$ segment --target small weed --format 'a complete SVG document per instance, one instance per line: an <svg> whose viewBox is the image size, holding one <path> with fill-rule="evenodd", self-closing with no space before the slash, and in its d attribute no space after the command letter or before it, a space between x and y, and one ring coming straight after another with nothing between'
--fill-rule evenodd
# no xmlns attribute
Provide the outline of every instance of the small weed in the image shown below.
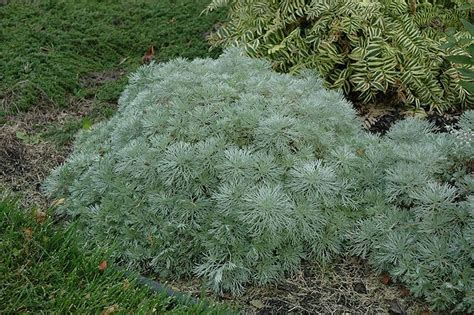
<svg viewBox="0 0 474 315"><path fill-rule="evenodd" d="M31 135L23 131L17 131L15 134L17 139L18 139L22 141L27 144L37 144L41 141L41 137L39 134L35 134Z"/></svg>

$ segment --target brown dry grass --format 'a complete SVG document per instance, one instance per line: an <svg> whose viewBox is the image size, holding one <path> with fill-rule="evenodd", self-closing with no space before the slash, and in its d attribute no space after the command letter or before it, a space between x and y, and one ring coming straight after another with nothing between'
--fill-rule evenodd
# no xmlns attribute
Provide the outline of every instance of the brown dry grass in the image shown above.
<svg viewBox="0 0 474 315"><path fill-rule="evenodd" d="M270 286L248 288L243 295L236 297L225 295L221 296L219 300L240 308L244 314L383 314L421 314L426 308L422 301L415 299L403 285L391 283L385 284L381 277L375 274L370 268L366 262L354 257L345 257L329 266L306 262L296 273L277 284ZM203 284L199 279L187 280L166 282L175 290L198 297L203 295ZM214 297L208 289L204 294L208 298Z"/></svg>

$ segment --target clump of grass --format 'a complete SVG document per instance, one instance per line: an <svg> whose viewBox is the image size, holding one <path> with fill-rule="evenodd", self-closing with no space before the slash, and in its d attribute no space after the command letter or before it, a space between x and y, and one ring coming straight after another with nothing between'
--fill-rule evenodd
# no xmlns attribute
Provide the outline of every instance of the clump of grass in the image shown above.
<svg viewBox="0 0 474 315"><path fill-rule="evenodd" d="M136 282L133 277L127 276L113 265L102 271L98 267L101 262L107 259L107 253L99 249L94 252L84 252L75 240L75 230L73 226L63 229L54 224L52 220L46 213L19 209L15 201L7 197L2 197L0 201L0 308L4 314L23 313L64 313L97 314L101 312L114 312L147 314L154 313L225 313L231 312L224 307L200 303L192 305L182 303L173 298L152 292L146 287Z"/></svg>
<svg viewBox="0 0 474 315"><path fill-rule="evenodd" d="M210 15L199 15L209 1L205 0L166 0L162 1L148 0L127 1L123 0L87 1L62 0L56 1L25 1L19 0L0 7L0 43L0 113L0 117L46 103L61 106L73 104L76 98L93 98L97 103L115 101L126 83L126 74L138 66L145 51L152 45L156 47L155 57L159 61L165 61L178 56L188 58L211 56L217 56L219 51L209 52L209 47L204 38L205 34L219 20L223 18L223 12ZM90 73L114 73L112 80L102 80L97 84L91 84Z"/></svg>

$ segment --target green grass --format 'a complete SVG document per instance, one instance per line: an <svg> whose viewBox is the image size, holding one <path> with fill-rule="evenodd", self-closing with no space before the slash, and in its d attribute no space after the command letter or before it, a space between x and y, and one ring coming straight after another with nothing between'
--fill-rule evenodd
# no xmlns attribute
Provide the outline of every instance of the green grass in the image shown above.
<svg viewBox="0 0 474 315"><path fill-rule="evenodd" d="M226 307L209 304L186 305L166 296L154 293L131 278L127 278L122 271L112 264L102 272L98 267L101 261L107 260L107 253L99 249L94 252L85 251L75 241L74 227L60 228L48 216L44 222L38 222L38 217L34 211L22 211L12 199L3 197L0 201L0 309L2 314L25 313L62 313L97 314L109 308L124 313L144 314L157 313L190 313L194 314L205 313L231 313Z"/></svg>
<svg viewBox="0 0 474 315"><path fill-rule="evenodd" d="M107 0L95 1L61 0L27 1L17 0L0 7L0 112L0 117L46 104L56 106L73 106L81 99L91 100L98 109L103 104L115 102L127 81L126 75L138 67L143 55L151 45L156 47L156 61L165 61L178 56L188 58L217 56L219 51L210 51L203 35L210 30L214 24L223 18L224 11L201 16L200 14L210 0ZM105 72L114 76L94 83L94 74Z"/></svg>

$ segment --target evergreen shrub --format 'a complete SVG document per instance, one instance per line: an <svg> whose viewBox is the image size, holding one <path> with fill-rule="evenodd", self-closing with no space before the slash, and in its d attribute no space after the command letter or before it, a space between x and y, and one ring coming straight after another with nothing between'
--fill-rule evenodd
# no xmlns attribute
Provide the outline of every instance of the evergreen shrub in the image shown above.
<svg viewBox="0 0 474 315"><path fill-rule="evenodd" d="M462 77L445 57L449 55L466 54L462 48L469 45L469 35L463 29L460 18L468 18L469 12L465 7L469 0L441 1L394 0L217 0L211 0L207 11L223 6L228 8L228 21L216 32L209 37L214 46L237 46L243 48L251 57L264 57L270 59L275 70L294 73L304 68L315 69L325 80L328 87L339 88L366 103L377 101L388 96L392 103L410 105L414 109L436 110L441 112L454 108L473 106L472 97L459 83ZM464 43L459 47L452 47L447 51L439 47L447 38L445 31L452 27L454 38Z"/></svg>
<svg viewBox="0 0 474 315"><path fill-rule="evenodd" d="M117 114L109 120L79 133L72 156L45 181L45 190L53 198L65 200L57 211L78 222L88 243L114 246L117 259L132 268L155 271L163 277L202 276L215 292L229 291L237 295L249 284L262 285L280 280L287 274L297 270L302 260L329 262L347 251L367 259L378 270L385 270L408 285L414 294L427 297L435 308L473 309L472 297L467 295L473 288L474 180L472 174L474 115L469 111L453 133L434 133L431 125L425 121L410 119L396 124L385 137L365 133L351 106L340 93L323 89L321 79L308 71L295 76L273 72L269 62L242 56L240 50L228 50L218 59L175 60L143 67L130 78L130 84L121 97Z"/></svg>

